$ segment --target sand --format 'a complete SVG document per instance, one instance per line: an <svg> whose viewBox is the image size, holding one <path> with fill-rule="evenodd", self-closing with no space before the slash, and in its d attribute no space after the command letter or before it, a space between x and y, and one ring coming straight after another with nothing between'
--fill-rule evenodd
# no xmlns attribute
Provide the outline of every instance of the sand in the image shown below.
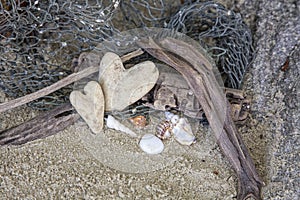
<svg viewBox="0 0 300 200"><path fill-rule="evenodd" d="M110 138L106 144L104 140L99 142L100 148L94 143L86 125L81 120L65 130L53 136L18 146L5 146L0 148L0 199L233 199L236 195L237 179L225 157L221 153L209 128L201 126L196 135L199 139L195 145L183 148L170 141L167 145L169 149L160 157L144 157L137 145L137 141L122 135L114 136L115 131L106 131L103 138ZM299 47L291 57L289 68L285 71L280 70L281 66L299 40L300 27L296 1L287 3L278 0L272 1L256 1L244 0L238 6L243 17L252 28L254 36L255 46L257 54L245 78L243 88L252 100L250 115L247 123L239 127L239 131L250 151L259 172L266 184L262 191L263 199L297 199L299 195L299 98ZM17 125L37 115L39 113L24 106L0 115L1 130ZM7 100L2 93L0 99L2 103ZM175 154L172 148L179 149Z"/></svg>

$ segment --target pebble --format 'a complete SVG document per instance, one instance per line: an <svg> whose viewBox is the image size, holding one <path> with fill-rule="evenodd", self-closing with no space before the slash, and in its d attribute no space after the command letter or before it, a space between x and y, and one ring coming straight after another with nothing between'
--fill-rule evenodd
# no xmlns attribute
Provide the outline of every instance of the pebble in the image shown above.
<svg viewBox="0 0 300 200"><path fill-rule="evenodd" d="M105 111L112 111L116 110L120 111L124 109L135 102L140 99L144 96L153 88L157 81L159 76L159 72L157 68L153 62L147 61L139 63L128 69L124 68L121 58L116 54L111 52L107 52L103 57L100 63L99 72L99 82L103 90L105 98Z"/></svg>
<svg viewBox="0 0 300 200"><path fill-rule="evenodd" d="M100 133L103 127L104 111L104 98L102 90L99 84L95 81L91 81L87 83L87 84L84 88L83 93L80 91L72 91L70 95L70 101L73 106L75 109L84 120L92 131L94 133Z"/></svg>

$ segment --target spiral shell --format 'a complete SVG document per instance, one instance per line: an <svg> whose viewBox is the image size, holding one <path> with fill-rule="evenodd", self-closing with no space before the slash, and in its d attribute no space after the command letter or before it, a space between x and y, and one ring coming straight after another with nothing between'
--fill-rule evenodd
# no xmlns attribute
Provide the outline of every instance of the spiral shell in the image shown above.
<svg viewBox="0 0 300 200"><path fill-rule="evenodd" d="M156 136L161 139L164 140L164 139L168 139L170 136L171 138L172 124L170 121L164 120L166 121L162 121L161 123L157 125L156 130Z"/></svg>

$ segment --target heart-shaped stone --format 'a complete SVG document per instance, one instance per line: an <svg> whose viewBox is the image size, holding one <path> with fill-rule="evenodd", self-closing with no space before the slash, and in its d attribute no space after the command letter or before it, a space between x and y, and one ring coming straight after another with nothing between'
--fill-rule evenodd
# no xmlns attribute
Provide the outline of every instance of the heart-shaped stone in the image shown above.
<svg viewBox="0 0 300 200"><path fill-rule="evenodd" d="M146 61L138 64L128 69L124 68L121 58L116 54L111 52L107 52L103 57L100 64L99 73L99 82L103 90L104 95L105 99L105 110L108 111L118 110L120 111L140 99L152 89L158 80L159 72L157 68L154 63L150 61Z"/></svg>
<svg viewBox="0 0 300 200"><path fill-rule="evenodd" d="M73 106L79 114L84 120L92 131L94 133L100 133L103 127L104 107L104 98L102 90L100 84L95 81L91 81L87 83L87 84L84 88L83 93L80 91L72 91L70 95L70 101Z"/></svg>

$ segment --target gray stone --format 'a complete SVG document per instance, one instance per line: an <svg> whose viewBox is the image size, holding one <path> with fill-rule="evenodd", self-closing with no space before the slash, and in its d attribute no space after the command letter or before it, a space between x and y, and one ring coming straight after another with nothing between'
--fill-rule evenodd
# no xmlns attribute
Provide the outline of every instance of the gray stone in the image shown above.
<svg viewBox="0 0 300 200"><path fill-rule="evenodd" d="M90 80L84 88L84 89L83 93L79 91L72 91L70 95L70 101L73 106L80 115L85 121L86 122L93 133L100 133L103 127L104 107L104 98L102 90L99 84L95 81L91 81Z"/></svg>
<svg viewBox="0 0 300 200"><path fill-rule="evenodd" d="M154 63L150 61L146 61L138 64L128 69L124 68L122 61L120 57L114 53L108 51L103 57L100 64L99 73L99 82L103 90L105 98L105 110L108 111L118 110L122 110L131 104L135 102L141 98L149 92L153 87L155 85L159 75L159 72Z"/></svg>

